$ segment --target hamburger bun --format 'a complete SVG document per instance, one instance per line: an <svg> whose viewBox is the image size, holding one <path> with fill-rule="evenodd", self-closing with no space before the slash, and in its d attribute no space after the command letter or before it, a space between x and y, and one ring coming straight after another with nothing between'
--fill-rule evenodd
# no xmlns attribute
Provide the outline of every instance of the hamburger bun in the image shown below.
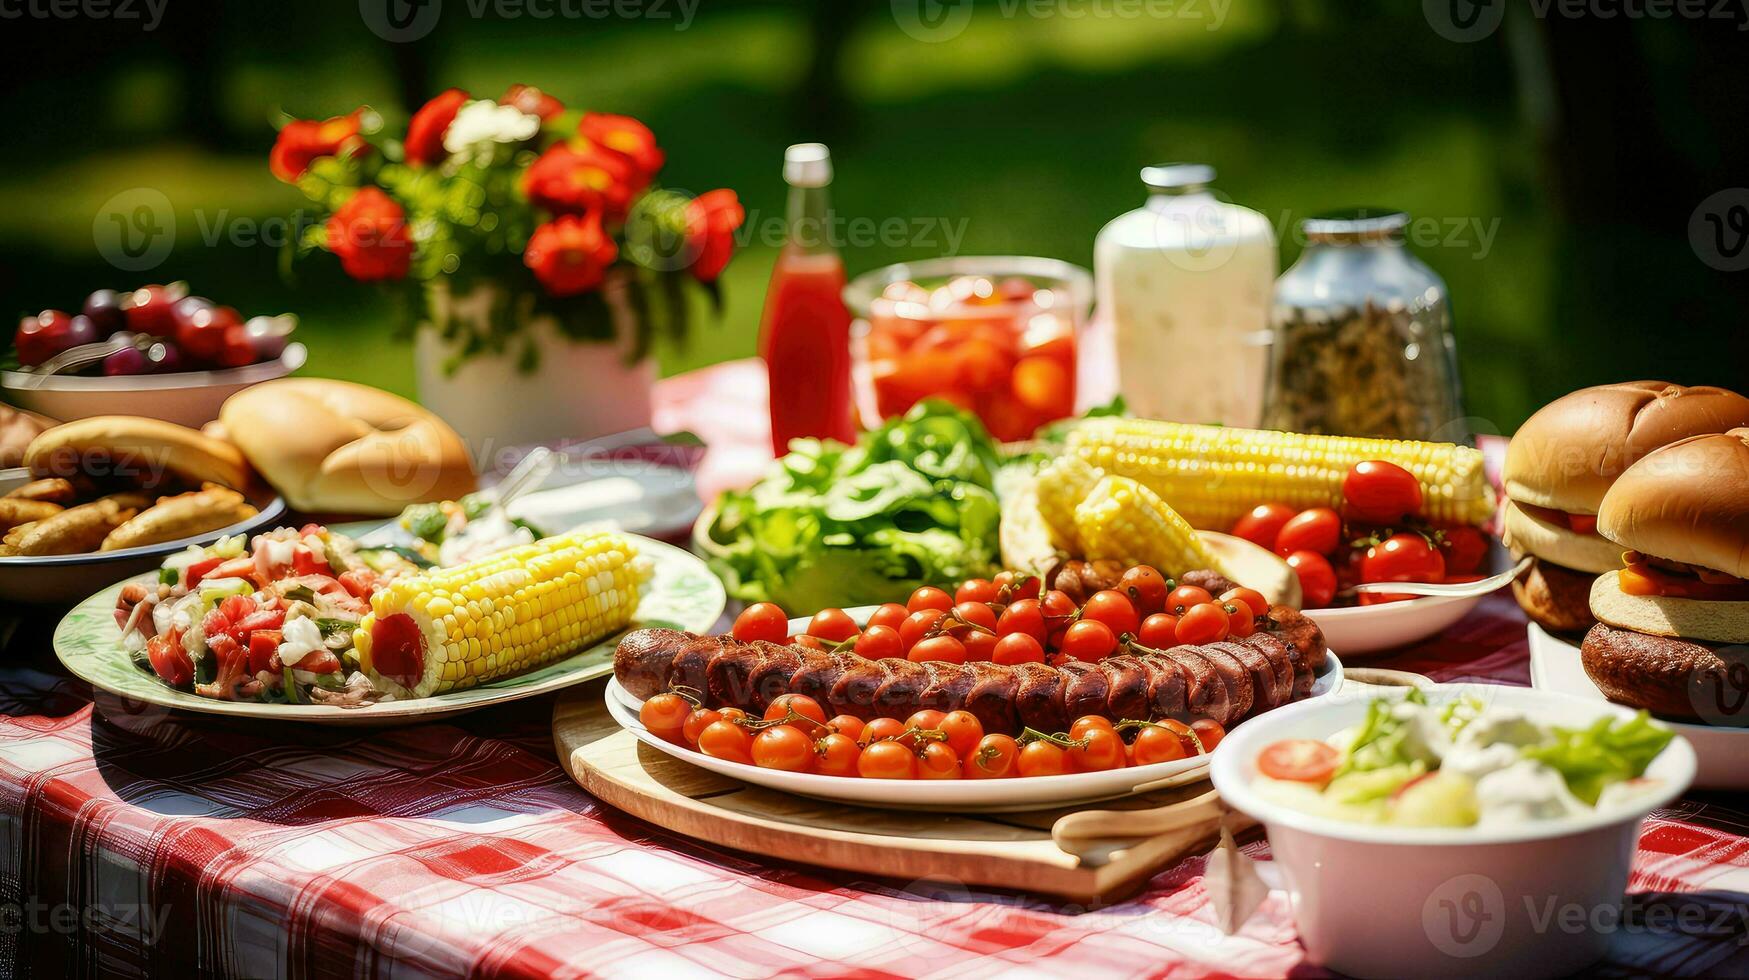
<svg viewBox="0 0 1749 980"><path fill-rule="evenodd" d="M1610 571L1599 576L1592 585L1589 598L1591 612L1598 621L1623 629L1654 635L1720 643L1749 643L1749 601L1703 600L1677 597L1634 595L1621 591L1618 571Z"/></svg>
<svg viewBox="0 0 1749 980"><path fill-rule="evenodd" d="M1749 399L1727 389L1705 386L1687 387L1659 381L1636 381L1585 388L1553 401L1531 416L1511 439L1504 464L1503 483L1510 499L1570 513L1596 514L1613 481L1635 462L1657 448L1697 434L1718 433L1749 424Z"/></svg>
<svg viewBox="0 0 1749 980"><path fill-rule="evenodd" d="M411 503L453 499L476 489L475 473L461 438L436 415L406 399L364 385L323 379L295 378L267 382L244 389L226 400L219 415L222 428L267 481L296 509L308 512L392 516Z"/></svg>
<svg viewBox="0 0 1749 980"><path fill-rule="evenodd" d="M1503 523L1503 541L1514 553L1531 555L1577 571L1597 574L1621 567L1622 548L1595 533L1583 534L1548 520L1542 515L1509 500L1505 507Z"/></svg>
<svg viewBox="0 0 1749 980"><path fill-rule="evenodd" d="M1527 571L1512 582L1513 594L1530 619L1553 633L1578 633L1591 627L1595 622L1589 606L1589 589L1595 577L1533 556Z"/></svg>
<svg viewBox="0 0 1749 980"><path fill-rule="evenodd" d="M209 438L198 431L161 420L130 416L96 416L57 425L39 434L26 449L24 463L36 478L72 478L81 476L101 480L117 478L147 489L167 482L167 478L193 485L211 482L240 491L250 487L250 469L242 454L235 446Z"/></svg>
<svg viewBox="0 0 1749 980"><path fill-rule="evenodd" d="M1749 580L1749 427L1724 433L1690 437L1649 454L1627 469L1608 493L1598 516L1598 533L1624 547L1663 559L1699 566Z"/></svg>
<svg viewBox="0 0 1749 980"><path fill-rule="evenodd" d="M1724 726L1749 725L1749 712L1744 704L1740 678L1749 664L1749 649L1741 646L1712 646L1688 640L1652 635L1599 623L1586 634L1581 645L1581 663L1590 679L1609 700L1668 718Z"/></svg>

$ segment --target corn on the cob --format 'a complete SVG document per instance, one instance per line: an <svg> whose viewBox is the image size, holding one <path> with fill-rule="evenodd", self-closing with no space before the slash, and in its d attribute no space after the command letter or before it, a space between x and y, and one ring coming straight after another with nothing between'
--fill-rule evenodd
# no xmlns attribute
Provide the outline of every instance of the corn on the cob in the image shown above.
<svg viewBox="0 0 1749 980"><path fill-rule="evenodd" d="M1193 569L1210 569L1226 574L1192 526L1148 488L1126 477L1104 476L1074 512L1077 531L1083 549L1079 555L1087 560L1114 559L1126 565L1148 564L1169 577L1176 578Z"/></svg>
<svg viewBox="0 0 1749 980"><path fill-rule="evenodd" d="M1046 527L1050 531L1053 545L1072 555L1082 555L1082 543L1079 539L1075 515L1077 509L1104 474L1079 457L1067 455L1054 460L1039 471L1037 485L1039 511Z"/></svg>
<svg viewBox="0 0 1749 980"><path fill-rule="evenodd" d="M625 536L598 530L579 530L515 548L473 562L397 580L372 595L371 609L354 632L354 645L364 673L380 689L398 698L422 697L492 681L553 661L584 645L603 639L630 624L649 565Z"/></svg>
<svg viewBox="0 0 1749 980"><path fill-rule="evenodd" d="M1158 494L1195 527L1224 530L1249 509L1260 503L1279 502L1298 508L1341 505L1341 485L1346 472L1357 462L1376 459L1394 462L1416 475L1424 493L1423 515L1432 520L1468 524L1484 524L1494 510L1494 495L1485 477L1481 452L1453 444L1305 434L1129 419L1091 419L1078 426L1068 440L1069 452L1108 473L1133 478Z"/></svg>

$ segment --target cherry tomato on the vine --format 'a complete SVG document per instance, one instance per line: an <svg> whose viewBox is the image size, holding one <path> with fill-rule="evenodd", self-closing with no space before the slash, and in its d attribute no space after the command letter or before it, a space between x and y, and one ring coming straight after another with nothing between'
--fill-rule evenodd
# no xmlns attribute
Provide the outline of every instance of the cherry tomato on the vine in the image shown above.
<svg viewBox="0 0 1749 980"><path fill-rule="evenodd" d="M858 756L857 771L864 778L889 779L912 779L917 777L917 755L911 748L896 741L878 741L867 745Z"/></svg>
<svg viewBox="0 0 1749 980"><path fill-rule="evenodd" d="M1167 581L1161 573L1151 566L1137 565L1126 570L1119 581L1117 590L1130 600L1138 616L1142 617L1163 612L1169 591Z"/></svg>
<svg viewBox="0 0 1749 980"><path fill-rule="evenodd" d="M1286 556L1286 562L1296 573L1300 582L1303 598L1302 607L1309 609L1327 608L1333 600L1337 589L1336 574L1329 561L1321 554L1310 551L1297 551Z"/></svg>
<svg viewBox="0 0 1749 980"><path fill-rule="evenodd" d="M907 602L907 608L913 613L926 609L933 609L945 612L951 609L954 604L953 597L940 588L925 586L914 591Z"/></svg>
<svg viewBox="0 0 1749 980"><path fill-rule="evenodd" d="M1225 608L1212 602L1205 602L1193 606L1181 616L1176 628L1176 636L1179 643L1197 645L1224 640L1230 634L1230 620Z"/></svg>
<svg viewBox="0 0 1749 980"><path fill-rule="evenodd" d="M882 626L897 630L910 615L910 611L902 604L889 602L881 605L869 615L865 627Z"/></svg>
<svg viewBox="0 0 1749 980"><path fill-rule="evenodd" d="M907 650L913 647L925 637L946 616L942 610L928 609L910 614L899 628L901 638Z"/></svg>
<svg viewBox="0 0 1749 980"><path fill-rule="evenodd" d="M752 740L750 751L754 764L762 768L775 769L791 772L807 772L813 767L814 757L812 740L798 729L789 725L779 725L760 731Z"/></svg>
<svg viewBox="0 0 1749 980"><path fill-rule="evenodd" d="M1125 595L1115 590L1103 590L1089 597L1082 610L1082 620L1100 622L1106 625L1114 635L1134 634L1139 629L1140 621L1135 607Z"/></svg>
<svg viewBox="0 0 1749 980"><path fill-rule="evenodd" d="M1038 640L1028 633L1012 633L1002 637L997 641L992 653L991 660L997 664L1008 665L1023 663L1043 663L1045 658L1044 649Z"/></svg>
<svg viewBox="0 0 1749 980"><path fill-rule="evenodd" d="M1323 555L1334 553L1341 541L1342 518L1336 511L1327 507L1305 509L1284 524L1277 538L1275 549L1278 555L1285 556L1297 551L1310 551Z"/></svg>
<svg viewBox="0 0 1749 980"><path fill-rule="evenodd" d="M828 608L816 613L812 619L806 632L810 635L832 643L837 643L855 636L859 632L854 620L840 608Z"/></svg>
<svg viewBox="0 0 1749 980"><path fill-rule="evenodd" d="M944 714L937 727L947 735L948 743L962 759L970 756L985 734L981 723L975 715L965 710L956 710Z"/></svg>
<svg viewBox="0 0 1749 980"><path fill-rule="evenodd" d="M857 762L861 749L850 735L832 732L818 740L813 750L815 756L813 770L822 775L849 777L857 777Z"/></svg>
<svg viewBox="0 0 1749 980"><path fill-rule="evenodd" d="M963 663L967 661L967 647L959 640L949 635L939 635L921 640L911 647L907 654L908 659L914 662L939 661L954 663Z"/></svg>
<svg viewBox="0 0 1749 980"><path fill-rule="evenodd" d="M1037 740L1026 744L1021 748L1016 764L1016 772L1022 777L1056 775L1061 775L1069 772L1066 751L1060 746L1046 740Z"/></svg>
<svg viewBox="0 0 1749 980"><path fill-rule="evenodd" d="M1407 469L1388 461L1372 460L1355 464L1343 478L1342 491L1345 510L1353 519L1368 523L1389 524L1419 513L1423 500L1423 492L1419 480Z"/></svg>
<svg viewBox="0 0 1749 980"><path fill-rule="evenodd" d="M1226 732L1223 726L1211 719L1204 718L1193 721L1189 726L1202 746L1204 752L1212 752L1225 736Z"/></svg>
<svg viewBox="0 0 1749 980"><path fill-rule="evenodd" d="M1103 623L1095 620L1081 620L1069 626L1059 646L1060 652L1072 658L1090 662L1097 661L1113 653L1116 649L1117 639L1110 628Z"/></svg>
<svg viewBox="0 0 1749 980"><path fill-rule="evenodd" d="M1237 520L1230 531L1233 535L1247 540L1270 551L1276 550L1277 539L1282 528L1297 512L1293 507L1279 503L1264 503L1257 506Z"/></svg>
<svg viewBox="0 0 1749 980"><path fill-rule="evenodd" d="M684 738L683 728L686 720L693 708L692 703L675 693L664 692L655 695L645 700L639 712L640 720L649 731L668 741L681 742Z"/></svg>
<svg viewBox="0 0 1749 980"><path fill-rule="evenodd" d="M1180 617L1191 607L1212 601L1213 597L1207 590L1194 586L1182 585L1173 590L1168 597L1165 609L1167 613Z"/></svg>
<svg viewBox="0 0 1749 980"><path fill-rule="evenodd" d="M1444 556L1419 533L1406 532L1395 535L1368 549L1361 565L1362 582L1408 582L1437 583L1444 579L1446 571Z"/></svg>
<svg viewBox="0 0 1749 980"><path fill-rule="evenodd" d="M873 660L904 657L906 649L903 639L896 629L885 626L870 626L857 639L853 649L858 655Z"/></svg>
<svg viewBox="0 0 1749 980"><path fill-rule="evenodd" d="M824 725L826 718L824 710L815 699L806 695L794 694L784 694L773 699L763 714L763 719L769 721L785 718L792 710L803 717Z"/></svg>
<svg viewBox="0 0 1749 980"><path fill-rule="evenodd" d="M992 581L979 578L965 581L956 589L953 597L956 604L971 602L988 603L998 601L998 588Z"/></svg>
<svg viewBox="0 0 1749 980"><path fill-rule="evenodd" d="M1266 597L1256 590L1242 587L1236 587L1225 592L1219 597L1222 602L1231 603L1239 600L1249 606L1254 617L1262 617L1269 612L1270 605Z"/></svg>
<svg viewBox="0 0 1749 980"><path fill-rule="evenodd" d="M918 752L917 773L920 779L957 779L962 778L960 758L949 744L937 741L927 742Z"/></svg>
<svg viewBox="0 0 1749 980"><path fill-rule="evenodd" d="M751 751L751 738L745 728L728 720L718 720L702 730L698 744L700 751L712 757L752 765Z"/></svg>
<svg viewBox="0 0 1749 980"><path fill-rule="evenodd" d="M781 643L788 637L788 618L781 608L770 602L760 602L747 607L738 616L732 628L732 634L736 640L746 643L762 640Z"/></svg>
<svg viewBox="0 0 1749 980"><path fill-rule="evenodd" d="M1004 637L1014 634L1024 634L1030 636L1042 647L1048 635L1048 631L1039 600L1035 599L1023 599L1012 602L998 620L997 634Z"/></svg>
<svg viewBox="0 0 1749 980"><path fill-rule="evenodd" d="M983 737L972 752L963 756L962 767L966 778L1007 778L1017 775L1017 759L1020 749L1013 737L1002 734L988 734Z"/></svg>

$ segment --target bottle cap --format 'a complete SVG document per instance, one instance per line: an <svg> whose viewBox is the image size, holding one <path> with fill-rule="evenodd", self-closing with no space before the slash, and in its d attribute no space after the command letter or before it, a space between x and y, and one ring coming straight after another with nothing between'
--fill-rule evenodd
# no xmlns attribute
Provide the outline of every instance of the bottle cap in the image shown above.
<svg viewBox="0 0 1749 980"><path fill-rule="evenodd" d="M788 146L785 153L783 175L785 182L796 187L822 187L828 185L833 177L829 149L823 143L805 143Z"/></svg>
<svg viewBox="0 0 1749 980"><path fill-rule="evenodd" d="M1351 243L1392 240L1401 236L1409 223L1409 215L1396 209L1373 207L1361 207L1342 211L1326 212L1301 221L1301 230L1310 241L1344 244Z"/></svg>
<svg viewBox="0 0 1749 980"><path fill-rule="evenodd" d="M1214 181L1216 174L1214 168L1208 165L1195 163L1165 163L1142 168L1141 179L1150 190L1159 193L1181 194L1204 189Z"/></svg>

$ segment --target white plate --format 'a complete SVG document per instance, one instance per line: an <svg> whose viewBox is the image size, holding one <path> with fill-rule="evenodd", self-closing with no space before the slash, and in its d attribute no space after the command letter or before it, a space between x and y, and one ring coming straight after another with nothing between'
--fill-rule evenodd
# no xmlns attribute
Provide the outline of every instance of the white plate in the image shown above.
<svg viewBox="0 0 1749 980"><path fill-rule="evenodd" d="M1667 725L1691 743L1698 759L1698 769L1694 784L1696 788L1739 790L1749 789L1749 729L1700 725L1664 720ZM1533 688L1598 700L1605 699L1583 668L1579 647L1573 643L1549 633L1532 622L1528 626L1531 680Z"/></svg>
<svg viewBox="0 0 1749 980"><path fill-rule="evenodd" d="M1453 626L1481 602L1483 596L1461 597L1440 597L1431 596L1365 606L1303 610L1303 614L1318 624L1331 647L1341 649L1351 661L1364 656L1384 653L1428 639Z"/></svg>
<svg viewBox="0 0 1749 980"><path fill-rule="evenodd" d="M1011 812L1067 806L1128 795L1147 782L1152 790L1194 782L1207 777L1208 754L1176 761L1094 773L992 780L898 781L792 773L722 760L662 739L649 732L637 717L642 702L625 691L615 678L609 681L605 697L611 715L639 740L664 753L710 771L764 787L831 802L880 807L961 812ZM1306 701L1330 693L1342 684L1342 665L1332 652ZM851 612L860 621L870 607Z"/></svg>

